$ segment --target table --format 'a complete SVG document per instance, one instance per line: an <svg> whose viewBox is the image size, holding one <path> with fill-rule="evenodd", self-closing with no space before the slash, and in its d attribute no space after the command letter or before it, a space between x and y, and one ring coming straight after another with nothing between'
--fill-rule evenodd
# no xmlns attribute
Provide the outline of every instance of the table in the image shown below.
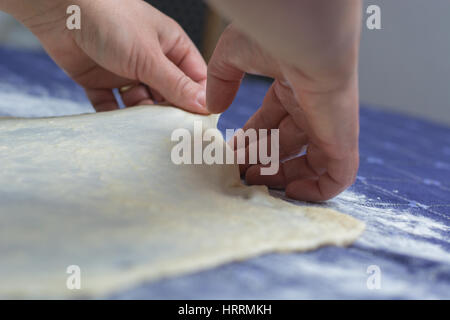
<svg viewBox="0 0 450 320"><path fill-rule="evenodd" d="M367 228L362 237L348 248L326 247L308 253L269 254L241 262L231 263L209 270L148 283L112 294L106 298L119 299L306 299L314 298L333 299L379 299L383 298L410 299L450 298L450 128L403 115L388 112L362 105L360 146L361 164L355 184L342 194L320 206L333 208L352 215L366 222ZM21 116L25 117L54 116L94 112L81 89L75 84L43 53L0 48L0 116ZM219 129L240 128L259 106L270 83L254 78L246 78L231 108L224 113L219 122ZM380 289L374 288L374 279L379 279ZM283 193L272 191L275 195L283 197Z"/></svg>

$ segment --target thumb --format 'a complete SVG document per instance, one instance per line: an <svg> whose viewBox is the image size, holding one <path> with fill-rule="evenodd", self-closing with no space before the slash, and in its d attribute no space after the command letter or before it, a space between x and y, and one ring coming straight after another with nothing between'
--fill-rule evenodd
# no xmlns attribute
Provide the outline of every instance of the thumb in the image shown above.
<svg viewBox="0 0 450 320"><path fill-rule="evenodd" d="M274 78L281 76L277 62L269 55L255 42L237 29L231 24L223 33L220 38L208 65L207 76L207 107L210 112L217 113L225 111L232 103L238 91L245 73L263 75Z"/></svg>
<svg viewBox="0 0 450 320"><path fill-rule="evenodd" d="M193 113L208 114L205 106L206 104L206 94L204 85L195 82L161 52L159 52L153 59L152 63L148 64L151 68L144 68L142 76L140 80L152 88L156 90L168 101L176 106Z"/></svg>

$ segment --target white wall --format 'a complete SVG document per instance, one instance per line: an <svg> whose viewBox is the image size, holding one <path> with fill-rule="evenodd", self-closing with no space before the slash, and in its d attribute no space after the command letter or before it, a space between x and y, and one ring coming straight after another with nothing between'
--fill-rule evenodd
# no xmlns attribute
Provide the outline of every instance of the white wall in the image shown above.
<svg viewBox="0 0 450 320"><path fill-rule="evenodd" d="M364 10L371 4L380 5L382 17L382 30L368 30L363 20L363 30L360 61L360 83L361 101L376 105L393 110L419 115L440 122L450 124L450 0L365 0Z"/></svg>

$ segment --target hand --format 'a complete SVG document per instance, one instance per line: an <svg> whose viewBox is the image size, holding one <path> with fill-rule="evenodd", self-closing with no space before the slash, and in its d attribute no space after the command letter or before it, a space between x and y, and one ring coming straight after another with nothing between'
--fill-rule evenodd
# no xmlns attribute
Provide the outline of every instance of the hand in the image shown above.
<svg viewBox="0 0 450 320"><path fill-rule="evenodd" d="M358 135L359 131L358 118L357 51L357 45L349 51L340 52L336 49L336 56L342 55L338 64L322 63L314 57L324 57L320 54L312 52L305 61L301 61L296 65L306 65L303 69L296 68L272 57L258 44L231 25L223 34L215 50L208 67L207 96L207 109L214 113L223 112L232 103L245 72L268 76L275 79L267 93L260 109L248 120L243 129L279 129L280 139L280 169L276 175L260 175L260 164L241 166L241 172L245 172L245 178L248 184L262 184L278 188L285 188L287 196L300 200L313 201L323 201L331 198L340 193L354 182L358 167ZM297 156L304 146L307 146L306 155Z"/></svg>
<svg viewBox="0 0 450 320"><path fill-rule="evenodd" d="M111 89L124 87L128 90L122 90L122 98L126 106L166 101L191 112L200 113L207 113L205 106L206 64L197 49L179 25L173 20L141 0L116 1L102 0L76 0L64 1L35 0L27 3L27 14L16 14L19 20L37 36L54 61L85 89L88 97L97 111L106 111L118 108L117 104ZM81 9L81 30L67 30L66 25L66 8L72 4L78 4Z"/></svg>

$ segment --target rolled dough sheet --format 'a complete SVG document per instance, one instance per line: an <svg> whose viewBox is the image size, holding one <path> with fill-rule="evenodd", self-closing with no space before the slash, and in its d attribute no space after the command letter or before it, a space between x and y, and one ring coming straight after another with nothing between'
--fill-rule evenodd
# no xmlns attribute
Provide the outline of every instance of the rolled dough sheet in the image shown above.
<svg viewBox="0 0 450 320"><path fill-rule="evenodd" d="M171 162L171 149L177 142L170 141L173 129L184 128L193 131L194 120L203 120L203 129L216 128L218 117L194 115L171 107L147 106L97 114L45 119L0 119L0 296L8 298L40 297L47 298L97 297L147 281L213 267L225 263L275 251L302 251L314 249L324 245L347 245L352 243L364 229L364 224L349 216L329 209L297 206L270 196L266 187L242 185L236 165L176 165ZM68 278L67 267L76 264L80 269L81 290L69 290L65 284Z"/></svg>

